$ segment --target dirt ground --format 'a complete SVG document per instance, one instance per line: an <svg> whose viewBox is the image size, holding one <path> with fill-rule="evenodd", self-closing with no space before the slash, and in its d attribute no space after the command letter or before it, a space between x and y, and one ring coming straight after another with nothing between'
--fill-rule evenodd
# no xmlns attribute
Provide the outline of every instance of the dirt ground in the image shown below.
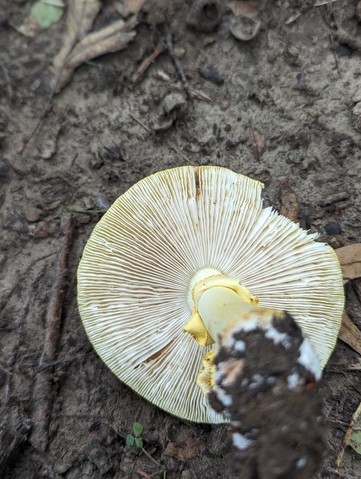
<svg viewBox="0 0 361 479"><path fill-rule="evenodd" d="M188 424L155 408L118 381L94 353L81 324L76 301L76 271L82 250L101 212L134 183L157 170L188 164L223 166L265 182L265 203L280 208L280 179L286 175L300 202L300 223L335 247L361 241L361 43L361 7L356 0L341 0L315 7L316 1L255 1L261 20L261 29L252 41L242 42L233 37L226 27L227 16L217 28L207 34L187 27L185 19L190 9L189 1L151 1L139 16L136 36L127 49L95 59L78 68L63 91L51 98L51 62L65 38L65 15L58 23L30 38L16 30L28 15L32 2L0 0L0 223L1 227L0 274L0 397L3 419L11 418L12 425L27 424L34 414L34 389L45 338L45 327L52 287L56 280L54 266L62 235L59 222L66 208L71 209L75 224L64 300L60 340L51 375L49 441L45 452L33 446L27 426L24 438L8 460L1 477L15 479L140 478L157 471L155 464L135 449L124 446L134 420L144 425L144 448L166 467L168 479L230 478L226 466L230 451L226 426ZM338 473L333 470L345 431L360 400L361 380L358 355L339 341L321 384L329 431L323 469L318 478L361 478L361 458L348 447ZM188 98L170 55L164 51L134 83L130 80L140 64L166 36L171 31L175 51L181 62L191 90L202 93ZM164 97L172 92L183 95L184 100L170 124L158 130ZM355 322L361 327L361 282L347 286L347 310ZM105 2L94 27L103 26L120 17L111 1ZM223 79L218 84L200 75L200 68L213 67Z"/></svg>

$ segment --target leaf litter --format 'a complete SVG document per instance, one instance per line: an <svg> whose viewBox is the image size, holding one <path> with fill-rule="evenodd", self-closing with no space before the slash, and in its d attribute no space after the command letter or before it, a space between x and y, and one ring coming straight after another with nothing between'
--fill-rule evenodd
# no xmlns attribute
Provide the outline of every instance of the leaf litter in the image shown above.
<svg viewBox="0 0 361 479"><path fill-rule="evenodd" d="M82 64L95 58L108 53L112 53L126 48L136 35L136 31L134 29L138 22L135 14L127 20L120 19L101 29L94 32L90 31L102 5L99 0L70 0L68 8L66 26L66 31L63 44L59 52L54 58L52 68L54 76L54 84L55 92L59 93L67 83L71 80L74 70Z"/></svg>

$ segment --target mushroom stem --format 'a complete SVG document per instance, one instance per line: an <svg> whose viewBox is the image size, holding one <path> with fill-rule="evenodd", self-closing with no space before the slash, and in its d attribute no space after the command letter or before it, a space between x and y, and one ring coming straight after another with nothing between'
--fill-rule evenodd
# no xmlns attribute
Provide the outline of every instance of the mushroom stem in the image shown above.
<svg viewBox="0 0 361 479"><path fill-rule="evenodd" d="M232 290L226 287L218 287L216 286L205 291L201 296L198 302L198 311L208 332L213 339L217 341L223 330L241 316L245 314L255 307L251 302L245 301L241 296Z"/></svg>
<svg viewBox="0 0 361 479"><path fill-rule="evenodd" d="M223 330L238 318L245 314L258 305L258 299L250 294L248 290L242 285L240 281L228 278L222 274L216 274L202 279L195 283L192 289L192 297L193 309L191 317L186 324L184 330L192 335L197 342L202 346L206 346L217 342Z"/></svg>
<svg viewBox="0 0 361 479"><path fill-rule="evenodd" d="M324 423L322 412L322 401L318 392L318 381L322 375L318 358L310 343L292 317L287 312L261 308L256 308L232 325L223 334L216 353L212 359L214 371L214 380L208 396L211 405L216 411L225 413L231 421L233 446L232 461L232 473L245 479L279 479L283 478L304 479L311 477L319 468L324 447Z"/></svg>

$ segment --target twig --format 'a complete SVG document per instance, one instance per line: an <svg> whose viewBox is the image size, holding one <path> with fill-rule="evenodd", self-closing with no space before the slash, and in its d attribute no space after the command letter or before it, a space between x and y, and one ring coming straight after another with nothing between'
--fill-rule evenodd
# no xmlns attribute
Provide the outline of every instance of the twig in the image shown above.
<svg viewBox="0 0 361 479"><path fill-rule="evenodd" d="M67 265L72 237L73 227L73 223L71 214L67 213L63 217L60 225L62 236L62 241L56 263L55 278L51 293L49 306L46 319L46 328L44 346L42 354L38 366L40 370L45 365L51 362L55 361L60 334L60 326L63 303L63 299L66 285ZM45 451L48 441L48 427L50 419L50 414L52 394L51 370L45 369L38 374L36 378L33 395L33 410L32 419L34 424L30 439L33 446L38 450Z"/></svg>
<svg viewBox="0 0 361 479"><path fill-rule="evenodd" d="M190 99L193 95L184 71L182 64L179 59L175 53L173 45L172 36L173 35L169 32L167 35L166 40L167 50L174 64L181 81L184 89Z"/></svg>
<svg viewBox="0 0 361 479"><path fill-rule="evenodd" d="M143 60L131 78L131 82L134 83L138 81L140 77L149 67L164 50L164 46L158 45L148 57Z"/></svg>
<svg viewBox="0 0 361 479"><path fill-rule="evenodd" d="M352 417L348 428L343 439L341 448L337 456L336 463L336 470L337 472L342 462L345 450L348 444L356 422L358 418L361 413L361 402L358 407L354 413Z"/></svg>
<svg viewBox="0 0 361 479"><path fill-rule="evenodd" d="M131 113L129 113L129 116L136 122L141 126L147 131L150 133L153 133L152 129L149 127L141 120L135 116Z"/></svg>
<svg viewBox="0 0 361 479"><path fill-rule="evenodd" d="M170 148L174 151L183 159L189 164L193 164L192 163L173 143L169 142L169 144Z"/></svg>

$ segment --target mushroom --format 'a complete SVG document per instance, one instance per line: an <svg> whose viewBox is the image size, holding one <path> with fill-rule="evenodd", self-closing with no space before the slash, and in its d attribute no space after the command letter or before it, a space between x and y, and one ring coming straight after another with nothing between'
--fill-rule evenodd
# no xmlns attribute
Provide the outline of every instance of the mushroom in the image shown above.
<svg viewBox="0 0 361 479"><path fill-rule="evenodd" d="M328 245L314 241L316 234L310 234L269 207L263 208L261 196L263 184L224 168L187 166L161 171L138 182L117 199L95 227L85 248L78 270L78 301L81 318L89 338L100 357L118 378L150 402L174 415L196 422L213 423L227 422L227 418L210 407L206 394L212 386L213 363L213 345L232 322L255 307L286 310L293 316L319 357L321 368L325 365L335 345L341 321L344 299L341 271L335 254ZM198 373L208 363L206 375Z"/></svg>
<svg viewBox="0 0 361 479"><path fill-rule="evenodd" d="M318 384L321 374L319 359L314 351L308 338L304 336L300 328L288 313L271 309L256 307L244 317L240 317L223 332L214 362L214 386L209 395L210 404L219 412L225 412L230 419L233 448L229 462L232 477L267 479L289 478L296 479L309 479L319 470L326 446L325 439L326 428L322 413L323 402L319 393Z"/></svg>

